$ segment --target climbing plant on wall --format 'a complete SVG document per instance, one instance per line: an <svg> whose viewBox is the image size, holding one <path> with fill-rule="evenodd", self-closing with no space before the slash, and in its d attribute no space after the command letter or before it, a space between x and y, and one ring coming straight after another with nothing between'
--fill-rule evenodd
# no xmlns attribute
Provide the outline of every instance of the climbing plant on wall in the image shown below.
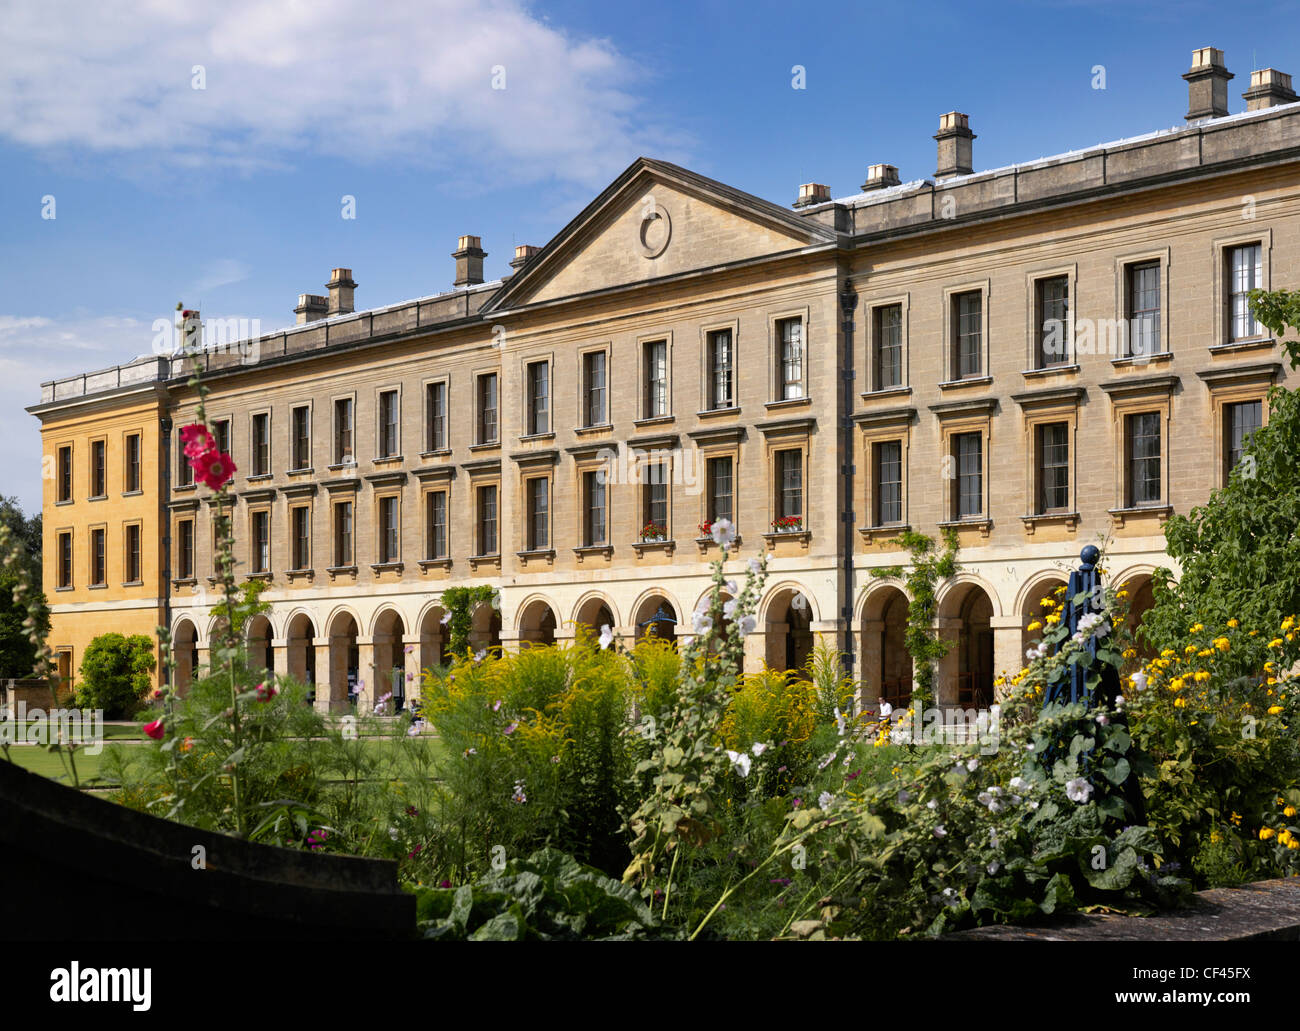
<svg viewBox="0 0 1300 1031"><path fill-rule="evenodd" d="M469 648L469 636L473 621L473 611L477 604L486 602L497 606L496 590L490 585L479 585L471 587L461 586L444 589L441 596L441 603L445 612L444 621L449 636L448 649L452 656L463 654Z"/></svg>

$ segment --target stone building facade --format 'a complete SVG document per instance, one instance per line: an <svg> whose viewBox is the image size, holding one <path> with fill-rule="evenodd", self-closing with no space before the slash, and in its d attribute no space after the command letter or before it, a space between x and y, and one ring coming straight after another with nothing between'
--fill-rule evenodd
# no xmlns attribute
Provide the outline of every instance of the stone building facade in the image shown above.
<svg viewBox="0 0 1300 1031"><path fill-rule="evenodd" d="M264 578L271 609L249 632L268 668L313 679L321 707L341 707L351 690L368 700L443 657L441 590L453 584L494 584L501 604L475 612L475 646L572 639L580 625L685 638L719 552L703 526L728 517L741 535L727 571L766 551L770 572L746 662L797 667L819 637L846 653L865 700L907 698L911 673L903 642L906 585L871 570L906 563L899 530L958 533L961 570L939 593L939 629L955 643L939 672L942 703L987 702L996 671L1020 668L1028 619L1088 544L1107 537L1107 574L1143 607L1164 555L1162 525L1222 486L1247 434L1267 419L1267 389L1288 379L1276 340L1250 319L1245 291L1300 287L1300 107L1284 73L1252 72L1247 112L1229 116L1223 53L1208 47L1193 54L1186 126L992 171L973 170L974 132L960 111L940 117L936 173L904 183L890 164L872 164L860 193L840 199L811 183L785 208L664 162L640 158L544 247L518 247L511 276L485 284L480 238L459 239L453 290L401 304L356 312L351 270L333 269L326 295L301 295L294 328L199 353L214 420L238 465L234 516L239 576ZM51 643L71 676L89 638L106 629L171 627L184 680L207 659L213 602L212 495L187 481L175 429L194 418L185 358L164 356L44 385L36 413L56 476L45 483L46 589L55 609ZM126 490L134 453L139 484Z"/></svg>

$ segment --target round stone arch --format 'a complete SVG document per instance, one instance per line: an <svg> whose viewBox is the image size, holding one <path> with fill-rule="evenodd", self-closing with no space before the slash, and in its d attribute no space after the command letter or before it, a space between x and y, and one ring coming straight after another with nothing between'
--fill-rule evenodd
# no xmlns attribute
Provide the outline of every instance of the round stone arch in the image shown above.
<svg viewBox="0 0 1300 1031"><path fill-rule="evenodd" d="M198 620L187 614L180 614L173 619L171 629L172 653L175 664L175 688L183 697L187 692L200 666L199 658L200 638ZM204 641L203 647L208 647Z"/></svg>
<svg viewBox="0 0 1300 1031"><path fill-rule="evenodd" d="M419 636L420 644L420 666L422 670L449 664L451 660L448 632L442 621L447 611L440 597L425 602L420 609L414 624Z"/></svg>
<svg viewBox="0 0 1300 1031"><path fill-rule="evenodd" d="M328 668L320 671L316 695L316 706L323 711L340 711L346 709L350 693L355 693L357 685L364 675L360 668L360 649L358 641L364 625L358 613L350 605L340 604L332 610L319 629L328 642Z"/></svg>
<svg viewBox="0 0 1300 1031"><path fill-rule="evenodd" d="M655 586L642 591L630 607L630 631L635 641L649 634L664 640L675 641L683 635L692 635L691 612L684 609L678 597L666 588ZM643 626L655 617L661 608L675 623L657 623Z"/></svg>
<svg viewBox="0 0 1300 1031"><path fill-rule="evenodd" d="M1070 569L1047 568L1036 571L1025 578L1017 592L1014 605L1014 614L1022 617L1029 614L1036 615L1042 611L1041 599L1050 595L1059 586L1068 584Z"/></svg>
<svg viewBox="0 0 1300 1031"><path fill-rule="evenodd" d="M316 660L316 640L320 633L317 623L317 617L309 610L300 606L290 611L285 619L282 637L286 651L286 669L289 675L310 686L315 685L317 677Z"/></svg>
<svg viewBox="0 0 1300 1031"><path fill-rule="evenodd" d="M613 633L618 634L621 625L618 614L618 610L611 598L602 592L593 590L584 593L573 607L570 618L565 621L573 630L575 637L579 632L579 627L586 627L593 634L599 634L602 625L609 624Z"/></svg>
<svg viewBox="0 0 1300 1031"><path fill-rule="evenodd" d="M937 664L936 700L939 705L955 705L963 707L986 707L993 703L994 657L994 621L1001 617L997 593L993 587L977 575L968 574L952 579L936 600L936 620L938 632L950 644L949 651Z"/></svg>
<svg viewBox="0 0 1300 1031"><path fill-rule="evenodd" d="M897 708L905 708L910 703L914 673L912 658L906 647L908 609L912 600L901 578L877 578L860 594L855 621L860 633L860 667L863 679L861 700L864 705L878 704L883 701Z"/></svg>
<svg viewBox="0 0 1300 1031"><path fill-rule="evenodd" d="M471 612L471 628L469 636L470 644L474 651L500 649L503 623L501 611L493 606L491 601L483 601L475 604Z"/></svg>
<svg viewBox="0 0 1300 1031"><path fill-rule="evenodd" d="M768 666L798 674L804 670L814 648L813 624L821 619L813 593L801 582L786 579L767 590L759 607L759 624L764 635L764 660Z"/></svg>
<svg viewBox="0 0 1300 1031"><path fill-rule="evenodd" d="M529 596L516 608L514 621L516 634L521 642L542 645L554 645L558 623L559 606L543 594L538 593Z"/></svg>
<svg viewBox="0 0 1300 1031"><path fill-rule="evenodd" d="M1154 603L1153 591L1156 567L1148 563L1134 563L1113 577L1105 577L1106 581L1117 590L1127 590L1128 617L1127 624L1130 632L1134 634L1134 647L1140 661L1145 661L1155 656L1155 649L1136 636L1137 631L1145 615Z"/></svg>

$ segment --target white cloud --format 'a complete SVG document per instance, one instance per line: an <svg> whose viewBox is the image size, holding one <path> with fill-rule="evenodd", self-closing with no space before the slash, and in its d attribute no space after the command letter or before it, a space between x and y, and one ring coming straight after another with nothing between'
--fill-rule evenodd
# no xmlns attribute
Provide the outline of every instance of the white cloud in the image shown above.
<svg viewBox="0 0 1300 1031"><path fill-rule="evenodd" d="M247 263L235 259L225 258L213 261L204 266L198 279L184 288L183 294L187 296L201 295L206 292L247 279L252 269Z"/></svg>
<svg viewBox="0 0 1300 1031"><path fill-rule="evenodd" d="M330 0L266 2L242 0L196 6L192 0L156 0L123 6L78 0L17 0L0 13L0 135L36 149L88 148L105 154L140 154L175 167L229 166L242 169L291 163L302 154L338 155L369 162L400 160L438 167L450 178L479 184L560 179L595 187L605 183L641 152L678 157L679 139L659 125L634 93L647 72L607 40L575 38L536 16L517 0ZM203 65L206 89L191 88L194 65ZM504 69L506 89L492 89L493 68Z"/></svg>

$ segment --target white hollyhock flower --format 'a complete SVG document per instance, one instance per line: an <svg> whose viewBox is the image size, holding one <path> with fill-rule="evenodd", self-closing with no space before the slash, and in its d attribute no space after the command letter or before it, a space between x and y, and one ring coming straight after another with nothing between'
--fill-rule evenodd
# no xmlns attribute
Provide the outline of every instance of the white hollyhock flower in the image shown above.
<svg viewBox="0 0 1300 1031"><path fill-rule="evenodd" d="M990 875L996 875L996 874L1000 868L1000 863L995 860L988 864L987 870Z"/></svg>
<svg viewBox="0 0 1300 1031"><path fill-rule="evenodd" d="M933 833L936 838L942 838L946 837L947 832L945 827L941 824L939 824L934 829Z"/></svg>
<svg viewBox="0 0 1300 1031"><path fill-rule="evenodd" d="M837 706L833 709L838 734L843 736L846 730L846 721Z"/></svg>
<svg viewBox="0 0 1300 1031"><path fill-rule="evenodd" d="M725 518L716 521L711 524L710 531L713 541L723 547L728 547L735 541L735 525Z"/></svg>
<svg viewBox="0 0 1300 1031"><path fill-rule="evenodd" d="M1132 674L1130 678L1136 691L1141 691L1145 689L1148 681L1148 677L1146 673L1140 671Z"/></svg>
<svg viewBox="0 0 1300 1031"><path fill-rule="evenodd" d="M834 797L829 791L823 791L818 798L818 807L823 810L827 810L833 805Z"/></svg>
<svg viewBox="0 0 1300 1031"><path fill-rule="evenodd" d="M1009 785L1010 789L1015 792L1025 792L1029 788L1029 784L1024 778L1017 775L1011 778Z"/></svg>
<svg viewBox="0 0 1300 1031"><path fill-rule="evenodd" d="M736 624L737 628L741 636L745 636L752 632L756 629L757 623L756 617L750 614L745 614Z"/></svg>
<svg viewBox="0 0 1300 1031"><path fill-rule="evenodd" d="M1095 788L1084 778L1077 777L1065 784L1067 798L1077 803L1087 803Z"/></svg>
<svg viewBox="0 0 1300 1031"><path fill-rule="evenodd" d="M762 753L767 749L768 745L765 743L757 743L757 742L752 745L751 749L755 757L761 756Z"/></svg>
<svg viewBox="0 0 1300 1031"><path fill-rule="evenodd" d="M441 625L447 625L451 618L452 614L450 611L446 611L440 621Z"/></svg>
<svg viewBox="0 0 1300 1031"><path fill-rule="evenodd" d="M724 586L728 592L734 595L738 592L737 582L733 579L726 581Z"/></svg>
<svg viewBox="0 0 1300 1031"><path fill-rule="evenodd" d="M704 634L713 628L713 621L711 616L704 612L696 611L693 615L692 619L693 629L696 634Z"/></svg>
<svg viewBox="0 0 1300 1031"><path fill-rule="evenodd" d="M926 807L932 810L936 808L937 804L936 800L932 799L926 803Z"/></svg>
<svg viewBox="0 0 1300 1031"><path fill-rule="evenodd" d="M738 600L733 598L725 602L723 606L723 614L726 619L730 620L734 619L735 613L739 603Z"/></svg>
<svg viewBox="0 0 1300 1031"><path fill-rule="evenodd" d="M746 778L751 770L752 762L751 758L745 753L738 753L731 750L727 750L727 755L732 764L733 768L739 773L742 778Z"/></svg>
<svg viewBox="0 0 1300 1031"><path fill-rule="evenodd" d="M610 625L606 624L602 626L599 641L599 645L602 650L609 648L614 639L614 634Z"/></svg>
<svg viewBox="0 0 1300 1031"><path fill-rule="evenodd" d="M968 772L973 772L979 768L979 760L976 758L971 758L965 764Z"/></svg>
<svg viewBox="0 0 1300 1031"><path fill-rule="evenodd" d="M761 564L758 559L751 557L748 561L747 566L748 570L751 575L758 575L761 571Z"/></svg>

